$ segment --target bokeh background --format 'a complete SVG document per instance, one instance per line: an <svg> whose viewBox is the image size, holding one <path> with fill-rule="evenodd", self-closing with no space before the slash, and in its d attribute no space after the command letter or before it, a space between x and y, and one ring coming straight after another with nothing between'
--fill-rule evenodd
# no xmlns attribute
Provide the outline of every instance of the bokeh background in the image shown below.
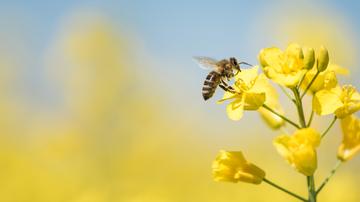
<svg viewBox="0 0 360 202"><path fill-rule="evenodd" d="M1 202L111 202L258 201L297 201L265 184L257 186L243 183L234 184L213 182L211 175L211 164L219 149L243 151L248 159L266 170L268 178L306 197L306 182L304 177L292 169L276 152L271 143L272 139L281 132L268 129L256 112L247 112L241 122L233 122L226 117L225 106L214 103L221 93L207 103L201 99L201 86L207 72L199 68L192 59L195 54L219 58L235 56L253 64L257 64L257 54L261 48L272 46L284 47L292 41L305 45L317 47L323 44L328 47L333 62L349 69L351 73L339 79L360 87L359 57L360 5L357 1L192 1L139 0L127 1L103 0L73 1L69 0L57 1L34 0L30 1L1 1L0 8L0 195ZM320 201L360 201L359 189L360 181L360 158L355 158L343 166L319 196ZM315 176L318 183L325 177L336 160L336 151L341 139L341 132L337 123L319 149L319 168ZM281 96L281 101L289 116L296 120L295 110L288 102L285 96ZM315 126L322 131L332 118L315 118ZM308 98L306 106L307 113L311 110Z"/></svg>

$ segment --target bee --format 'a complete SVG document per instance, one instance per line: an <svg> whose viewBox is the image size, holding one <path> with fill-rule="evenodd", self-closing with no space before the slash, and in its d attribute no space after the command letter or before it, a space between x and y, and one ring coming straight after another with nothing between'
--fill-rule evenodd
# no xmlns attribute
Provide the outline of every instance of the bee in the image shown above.
<svg viewBox="0 0 360 202"><path fill-rule="evenodd" d="M235 93L234 87L229 86L227 82L228 81L241 71L240 64L245 64L251 66L251 65L245 62L239 62L233 56L228 59L224 59L219 61L209 57L193 57L199 64L202 68L206 69L211 70L206 77L203 86L202 91L202 95L205 101L212 97L215 92L217 87L220 86L223 90Z"/></svg>

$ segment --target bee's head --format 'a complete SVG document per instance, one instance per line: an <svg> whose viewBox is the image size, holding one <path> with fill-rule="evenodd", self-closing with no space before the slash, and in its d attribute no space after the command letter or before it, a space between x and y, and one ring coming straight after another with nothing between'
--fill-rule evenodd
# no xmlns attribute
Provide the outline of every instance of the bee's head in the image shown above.
<svg viewBox="0 0 360 202"><path fill-rule="evenodd" d="M240 66L237 60L235 59L237 58L231 57L229 61L232 68L238 71L239 72L241 72Z"/></svg>

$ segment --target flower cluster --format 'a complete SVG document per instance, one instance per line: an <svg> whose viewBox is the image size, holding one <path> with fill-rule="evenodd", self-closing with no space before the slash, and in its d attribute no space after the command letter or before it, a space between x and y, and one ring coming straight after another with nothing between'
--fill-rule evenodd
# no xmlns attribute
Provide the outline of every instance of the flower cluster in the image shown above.
<svg viewBox="0 0 360 202"><path fill-rule="evenodd" d="M300 173L306 176L308 181L309 198L305 199L285 189L280 189L303 201L316 201L317 195L330 178L325 179L324 183L316 190L314 180L314 174L318 166L317 149L324 137L337 120L340 120L343 136L343 140L338 149L338 157L339 164L353 158L360 150L360 120L354 113L360 110L360 94L353 85L340 85L336 76L349 74L346 69L330 62L329 53L325 47L321 47L316 51L312 48L301 46L292 42L284 51L275 47L265 48L260 51L258 58L261 67L257 66L243 70L234 76L234 80L231 91L226 91L222 99L218 103L228 102L226 111L229 118L236 121L241 119L246 111L257 111L268 126L275 130L282 128L289 124L295 127L292 134L282 134L274 138L273 143L278 153L293 167ZM213 174L216 181L236 182L240 181L257 184L263 181L279 189L279 186L265 178L265 172L258 167L246 161L241 151L225 151L221 150L213 164ZM294 103L299 119L298 121L293 121L286 117L286 114L279 101L279 96L271 81L275 83L290 99ZM318 116L333 115L333 120L322 134L311 126L315 112ZM304 112L303 99L307 95L312 97L312 111L308 118ZM258 73L260 68L263 73Z"/></svg>

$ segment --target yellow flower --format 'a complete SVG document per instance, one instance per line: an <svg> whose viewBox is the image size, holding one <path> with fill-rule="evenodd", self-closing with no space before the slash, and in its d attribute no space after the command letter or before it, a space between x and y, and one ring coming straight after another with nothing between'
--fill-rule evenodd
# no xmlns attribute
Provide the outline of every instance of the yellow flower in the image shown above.
<svg viewBox="0 0 360 202"><path fill-rule="evenodd" d="M247 162L243 155L241 151L227 151L221 150L212 165L213 171L213 177L215 181L237 182L239 181L256 184L260 184L265 177L265 173L263 170L251 163Z"/></svg>
<svg viewBox="0 0 360 202"><path fill-rule="evenodd" d="M360 119L353 115L350 115L341 120L341 126L343 134L343 140L341 145L339 146L338 151L338 158L342 160L342 161L346 161L350 159L356 155L360 150Z"/></svg>
<svg viewBox="0 0 360 202"><path fill-rule="evenodd" d="M264 89L266 96L266 100L264 104L265 104L280 114L284 115L284 111L279 102L279 96L275 88L269 83L266 86L265 84L263 89ZM270 128L274 129L278 129L284 125L285 121L280 117L266 109L262 107L258 109L259 114L260 112L261 117L267 124Z"/></svg>
<svg viewBox="0 0 360 202"><path fill-rule="evenodd" d="M307 70L305 65L304 59L304 55L301 47L297 44L291 43L284 52L279 49L274 47L262 49L259 55L259 59L264 71L265 75L277 83L284 86L291 88L295 87L299 82L302 77Z"/></svg>
<svg viewBox="0 0 360 202"><path fill-rule="evenodd" d="M320 134L315 130L311 128L301 129L296 131L292 136L285 135L281 135L276 138L273 143L280 155L286 159L290 165L291 165L295 168L301 173L307 176L311 176L317 168L317 158L316 149L320 143Z"/></svg>
<svg viewBox="0 0 360 202"><path fill-rule="evenodd" d="M313 108L316 113L320 115L327 115L333 113L339 118L343 118L347 116L360 110L360 95L352 85L346 85L341 88L338 86L334 88L328 89L324 89L317 92L313 98L313 103L312 101Z"/></svg>
<svg viewBox="0 0 360 202"><path fill-rule="evenodd" d="M345 75L348 74L348 70L339 66L335 64L329 64L327 69L324 71L319 73L317 77L310 87L309 91L314 93L322 89L329 89L333 88L337 86L337 79L336 75L339 74ZM304 89L309 85L311 81L314 77L316 75L317 69L318 68L314 67L312 69L307 72L301 85L301 88Z"/></svg>
<svg viewBox="0 0 360 202"><path fill-rule="evenodd" d="M243 70L235 76L235 83L233 87L237 93L234 94L230 92L225 92L223 99L219 100L218 103L221 103L226 100L232 100L232 102L227 105L227 114L230 119L235 120L239 120L242 118L244 110L256 110L264 104L265 100L265 92L264 88L268 83L267 78L262 74L258 75L258 68L257 66L250 69L245 69Z"/></svg>

